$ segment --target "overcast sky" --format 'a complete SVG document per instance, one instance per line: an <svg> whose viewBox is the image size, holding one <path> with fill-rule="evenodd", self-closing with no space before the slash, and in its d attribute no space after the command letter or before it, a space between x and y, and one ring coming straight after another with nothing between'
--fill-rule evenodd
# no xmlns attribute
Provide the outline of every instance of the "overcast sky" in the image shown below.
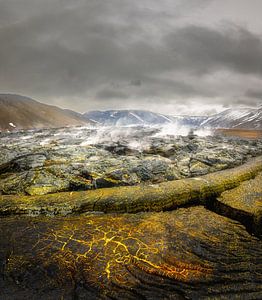
<svg viewBox="0 0 262 300"><path fill-rule="evenodd" d="M0 0L0 93L15 93L31 97L39 101L82 112L95 109L146 109L158 112L173 114L209 114L229 107L262 105L262 0L256 0L69 0Z"/></svg>

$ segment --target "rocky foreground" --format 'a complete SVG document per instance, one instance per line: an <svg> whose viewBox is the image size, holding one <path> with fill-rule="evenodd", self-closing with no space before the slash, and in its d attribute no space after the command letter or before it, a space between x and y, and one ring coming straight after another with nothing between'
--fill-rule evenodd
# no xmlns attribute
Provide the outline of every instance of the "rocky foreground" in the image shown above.
<svg viewBox="0 0 262 300"><path fill-rule="evenodd" d="M71 129L47 130L2 134L0 148L0 246L0 299L185 299L262 299L262 141L216 136L200 137L192 134L181 136L164 135L155 128L133 128L117 131L76 128Z"/></svg>
<svg viewBox="0 0 262 300"><path fill-rule="evenodd" d="M140 184L150 184L204 175L240 165L252 157L262 154L262 140L246 140L217 136L199 137L191 134L184 136L165 135L162 131L156 128L145 127L136 127L134 128L111 128L97 129L79 128L71 129L67 128L19 132L0 135L0 192L5 195L11 194L28 195L40 195L68 191L76 191L117 186L130 186Z"/></svg>

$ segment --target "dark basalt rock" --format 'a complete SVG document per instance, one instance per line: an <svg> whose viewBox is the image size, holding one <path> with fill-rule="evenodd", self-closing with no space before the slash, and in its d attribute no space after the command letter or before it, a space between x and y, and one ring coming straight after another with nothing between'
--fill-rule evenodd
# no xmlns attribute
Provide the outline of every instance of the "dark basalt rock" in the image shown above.
<svg viewBox="0 0 262 300"><path fill-rule="evenodd" d="M1 165L0 166L0 174L2 174L10 172L10 173L19 172L32 169L35 168L41 167L43 166L46 159L46 155L43 153L30 153L25 155L19 156L12 160L8 162Z"/></svg>
<svg viewBox="0 0 262 300"><path fill-rule="evenodd" d="M2 192L2 194L17 194L38 195L42 195L50 193L60 192L65 191L69 189L69 182L60 177L55 176L51 173L44 169L35 169L34 171L32 170L15 174L11 174L0 181L0 189Z"/></svg>
<svg viewBox="0 0 262 300"><path fill-rule="evenodd" d="M109 129L102 130L82 128L66 128L5 134L0 137L0 299L9 300L18 299L65 299L149 299L262 299L262 258L261 230L262 156L262 142L212 136L205 138L194 136L183 137L167 136L158 136L159 130L140 127L114 132Z"/></svg>
<svg viewBox="0 0 262 300"><path fill-rule="evenodd" d="M5 218L0 220L0 260L1 266L0 287L1 299L61 299L200 299L262 299L262 242L249 235L243 226L236 222L208 211L202 207L195 207L164 213L147 213L132 215L93 215L58 218Z"/></svg>
<svg viewBox="0 0 262 300"><path fill-rule="evenodd" d="M242 182L238 187L228 191L223 192L219 198L213 203L212 208L213 209L220 214L224 215L237 220L246 226L249 231L254 233L262 238L262 173L259 173L255 178L247 181Z"/></svg>
<svg viewBox="0 0 262 300"><path fill-rule="evenodd" d="M237 187L241 182L252 179L262 170L262 157L258 157L239 167L210 174L200 177L177 180L151 185L140 184L136 186L116 187L101 189L91 190L83 192L66 192L47 195L27 196L5 195L0 196L0 215L20 214L35 215L44 214L49 215L64 214L81 213L89 211L96 211L108 213L116 212L117 213L134 213L146 211L162 211L175 209L184 205L203 204L208 205L213 202L215 197L219 196L224 191Z"/></svg>
<svg viewBox="0 0 262 300"><path fill-rule="evenodd" d="M161 137L157 135L157 129L139 127L130 129L119 129L115 132L110 129L106 129L102 132L97 129L69 128L42 130L31 132L20 132L1 135L0 152L0 194L23 194L40 195L54 192L88 190L94 188L133 185L144 183L150 184L179 179L199 176L234 167L243 163L251 157L262 153L262 141L251 141L213 136L206 138L194 136L194 138L169 136ZM92 174L92 181L85 176L85 172ZM54 182L54 188L49 186Z"/></svg>

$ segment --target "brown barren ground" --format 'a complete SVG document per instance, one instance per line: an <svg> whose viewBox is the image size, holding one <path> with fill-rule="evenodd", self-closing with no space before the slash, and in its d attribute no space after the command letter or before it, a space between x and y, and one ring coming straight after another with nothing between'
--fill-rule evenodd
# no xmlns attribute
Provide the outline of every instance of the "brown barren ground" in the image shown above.
<svg viewBox="0 0 262 300"><path fill-rule="evenodd" d="M262 130L258 130L238 129L216 129L215 132L217 134L221 134L227 136L238 137L250 139L258 139L262 138Z"/></svg>

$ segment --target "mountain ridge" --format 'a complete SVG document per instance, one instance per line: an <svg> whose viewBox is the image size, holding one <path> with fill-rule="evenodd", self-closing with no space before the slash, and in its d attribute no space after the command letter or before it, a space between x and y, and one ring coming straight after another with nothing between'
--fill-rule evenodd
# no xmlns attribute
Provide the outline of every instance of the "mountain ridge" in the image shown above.
<svg viewBox="0 0 262 300"><path fill-rule="evenodd" d="M175 116L162 114L149 111L145 110L125 110L100 110L90 111L82 114L89 119L97 122L102 125L107 126L117 126L140 125L161 125L168 124L177 123L181 126L197 127L208 117L204 116Z"/></svg>
<svg viewBox="0 0 262 300"><path fill-rule="evenodd" d="M134 109L114 110L93 110L82 114L69 109L63 109L56 106L44 104L28 97L15 94L0 94L0 130L7 131L11 131L19 129L28 129L51 128L71 126L86 126L90 125L97 126L147 126L173 124L182 127L218 129L216 128L229 129L243 129L262 130L262 106L255 108L231 108L216 114L208 116L172 115L167 115L150 111Z"/></svg>
<svg viewBox="0 0 262 300"><path fill-rule="evenodd" d="M233 128L262 130L262 107L256 108L242 108L228 109L217 114L206 116L168 115L142 110L100 110L90 111L83 114L87 118L105 126L116 126L139 125L161 125L175 123L179 126L185 126L193 128L221 128L228 129Z"/></svg>
<svg viewBox="0 0 262 300"><path fill-rule="evenodd" d="M214 115L210 117L203 122L202 121L201 127L220 128L225 128L232 129L230 128L243 129L253 129L262 130L262 107L258 107L257 109L249 108L241 108L233 109L231 108Z"/></svg>
<svg viewBox="0 0 262 300"><path fill-rule="evenodd" d="M6 131L11 131L17 129L29 129L50 128L72 126L82 126L94 123L85 118L80 114L67 110L62 109L56 106L44 104L28 97L18 95L14 94L0 94L0 129Z"/></svg>

